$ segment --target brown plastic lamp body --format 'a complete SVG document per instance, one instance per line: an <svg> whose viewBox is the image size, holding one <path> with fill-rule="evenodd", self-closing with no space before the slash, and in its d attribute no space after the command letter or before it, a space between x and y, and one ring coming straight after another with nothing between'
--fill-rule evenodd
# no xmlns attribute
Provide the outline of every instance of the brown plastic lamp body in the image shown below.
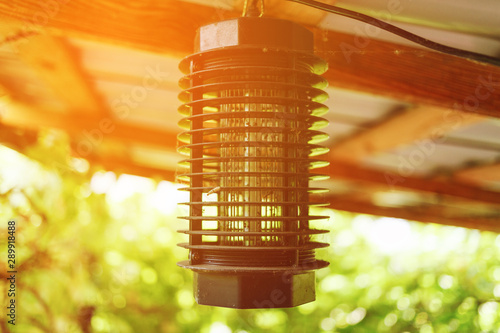
<svg viewBox="0 0 500 333"><path fill-rule="evenodd" d="M179 135L179 140L184 143L178 150L189 157L180 163L190 170L178 178L190 185L182 189L190 192L189 216L182 217L189 222L189 230L180 231L189 235L189 242L178 245L189 249L189 259L178 264L194 271L194 295L199 304L237 308L292 307L315 300L315 283L314 270L327 266L327 262L315 259L315 249L329 245L312 240L314 235L327 232L310 228L310 221L326 218L310 214L310 206L322 204L309 201L309 194L323 190L309 186L309 181L325 178L310 171L315 168L325 166L326 162L313 158L328 150L317 144L328 137L320 129L329 123L321 117L328 110L321 102L328 98L323 89L327 82L319 75L326 71L328 65L313 54L313 37L310 31L292 22L269 18L243 17L201 27L198 32L194 54L184 59L179 66L186 76L181 79L180 85L184 90L179 97L184 104L178 110L184 117L179 124L186 131Z"/></svg>

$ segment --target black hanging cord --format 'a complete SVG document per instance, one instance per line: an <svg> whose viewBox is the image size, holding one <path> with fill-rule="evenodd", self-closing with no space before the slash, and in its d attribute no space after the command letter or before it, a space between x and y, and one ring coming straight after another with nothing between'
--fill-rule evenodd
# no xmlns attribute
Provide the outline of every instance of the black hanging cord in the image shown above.
<svg viewBox="0 0 500 333"><path fill-rule="evenodd" d="M464 58L500 67L500 59L494 57L473 52L455 48L432 41L402 29L398 27L383 21L361 13L330 5L311 0L288 0L309 6L329 12L354 19L375 26L411 41L426 47L437 51L455 56Z"/></svg>

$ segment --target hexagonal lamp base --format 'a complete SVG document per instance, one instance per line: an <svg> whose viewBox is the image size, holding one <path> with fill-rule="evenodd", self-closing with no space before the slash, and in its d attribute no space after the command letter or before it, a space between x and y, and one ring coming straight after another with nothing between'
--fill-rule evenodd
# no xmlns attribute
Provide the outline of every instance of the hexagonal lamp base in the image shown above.
<svg viewBox="0 0 500 333"><path fill-rule="evenodd" d="M290 272L270 273L222 274L218 273L194 272L194 295L198 304L225 307L244 309L259 308L281 308L292 307L307 303L315 300L315 272L310 272L294 273Z"/></svg>

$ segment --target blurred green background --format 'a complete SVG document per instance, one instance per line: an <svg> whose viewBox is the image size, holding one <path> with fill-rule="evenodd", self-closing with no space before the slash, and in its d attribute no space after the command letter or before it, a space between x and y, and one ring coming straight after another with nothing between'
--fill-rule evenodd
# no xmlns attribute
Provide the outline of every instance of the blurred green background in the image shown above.
<svg viewBox="0 0 500 333"><path fill-rule="evenodd" d="M196 305L192 295L192 272L177 267L175 262L187 259L187 251L175 245L186 237L175 232L186 224L175 217L186 214L176 202L187 200L178 185L163 181L102 171L81 159L70 157L69 139L59 132L49 131L39 135L38 142L20 153L0 145L1 254L2 306L7 304L6 258L7 222L14 218L17 223L17 323L14 330L3 314L1 327L4 332L34 333L39 332L169 332L237 333L252 332L418 332L424 333L467 332L500 332L500 236L495 233L346 213L325 209L320 212L332 217L315 225L332 231L320 240L331 243L330 248L317 251L318 257L331 263L328 268L317 271L317 301L291 309L237 310Z"/></svg>

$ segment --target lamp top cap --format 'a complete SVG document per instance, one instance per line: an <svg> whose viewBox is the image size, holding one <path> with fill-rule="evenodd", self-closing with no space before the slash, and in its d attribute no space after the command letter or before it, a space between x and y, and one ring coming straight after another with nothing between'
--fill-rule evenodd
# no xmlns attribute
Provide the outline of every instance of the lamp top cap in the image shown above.
<svg viewBox="0 0 500 333"><path fill-rule="evenodd" d="M203 26L198 29L195 44L195 52L202 52L222 48L238 46L275 48L293 51L313 52L314 48L313 33L300 25L290 21L280 19L263 17L240 17L233 19L227 20L214 23Z"/></svg>

